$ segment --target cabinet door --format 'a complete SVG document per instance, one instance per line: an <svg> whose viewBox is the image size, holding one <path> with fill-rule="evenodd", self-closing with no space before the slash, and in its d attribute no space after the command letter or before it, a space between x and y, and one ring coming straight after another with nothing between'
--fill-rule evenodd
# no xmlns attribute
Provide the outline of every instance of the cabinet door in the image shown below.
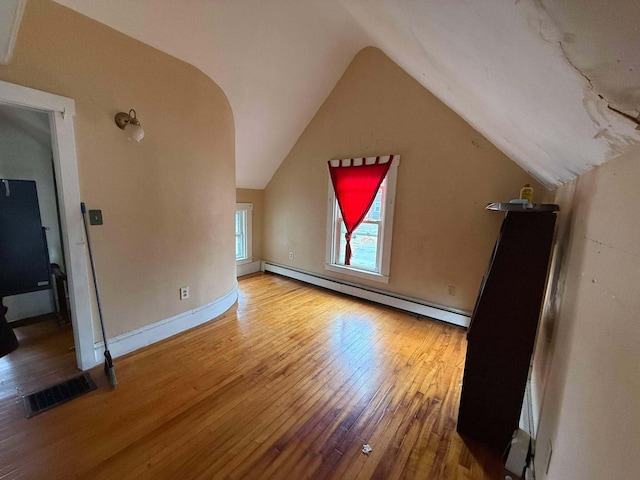
<svg viewBox="0 0 640 480"><path fill-rule="evenodd" d="M19 180L0 180L0 297L50 288L50 269L48 252L45 233L42 226L35 181Z"/></svg>

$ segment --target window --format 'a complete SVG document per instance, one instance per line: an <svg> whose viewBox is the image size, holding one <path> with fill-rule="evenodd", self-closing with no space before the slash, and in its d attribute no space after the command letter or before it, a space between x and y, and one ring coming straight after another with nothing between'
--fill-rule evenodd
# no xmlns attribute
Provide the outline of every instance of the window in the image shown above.
<svg viewBox="0 0 640 480"><path fill-rule="evenodd" d="M235 224L235 239L236 261L237 265L248 263L252 262L252 239L251 230L253 205L250 203L236 203Z"/></svg>
<svg viewBox="0 0 640 480"><path fill-rule="evenodd" d="M353 233L351 240L352 259L349 265L345 265L346 228L343 221L331 180L329 178L329 194L327 218L327 234L326 269L362 278L388 283L389 279L391 245L397 171L399 163L399 156L394 156L391 166L375 197L374 201L362 222ZM371 157L372 162L376 157Z"/></svg>

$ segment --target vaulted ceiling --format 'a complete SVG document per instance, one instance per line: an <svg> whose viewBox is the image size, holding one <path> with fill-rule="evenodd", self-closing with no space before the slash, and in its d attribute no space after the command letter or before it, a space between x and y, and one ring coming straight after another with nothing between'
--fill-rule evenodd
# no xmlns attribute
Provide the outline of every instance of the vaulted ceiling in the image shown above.
<svg viewBox="0 0 640 480"><path fill-rule="evenodd" d="M640 141L635 123L608 108L608 104L636 118L640 104L640 3L636 0L510 0L228 0L195 0L183 3L173 0L56 0L62 4L196 66L220 85L230 100L236 127L237 187L263 189L357 52L365 46L376 46L526 170L551 189L617 155Z"/></svg>

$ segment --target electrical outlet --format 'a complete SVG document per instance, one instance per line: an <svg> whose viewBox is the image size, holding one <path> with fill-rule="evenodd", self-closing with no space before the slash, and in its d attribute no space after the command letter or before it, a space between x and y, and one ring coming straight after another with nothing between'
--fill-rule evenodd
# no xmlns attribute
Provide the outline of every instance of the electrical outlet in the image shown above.
<svg viewBox="0 0 640 480"><path fill-rule="evenodd" d="M293 252L289 252L289 256L288 254L289 260L293 260L294 258L294 254Z"/></svg>
<svg viewBox="0 0 640 480"><path fill-rule="evenodd" d="M185 287L181 287L180 290L180 300L184 300L189 298L189 287L187 286Z"/></svg>
<svg viewBox="0 0 640 480"><path fill-rule="evenodd" d="M448 288L448 295L455 296L456 288L455 286L451 285L449 285Z"/></svg>

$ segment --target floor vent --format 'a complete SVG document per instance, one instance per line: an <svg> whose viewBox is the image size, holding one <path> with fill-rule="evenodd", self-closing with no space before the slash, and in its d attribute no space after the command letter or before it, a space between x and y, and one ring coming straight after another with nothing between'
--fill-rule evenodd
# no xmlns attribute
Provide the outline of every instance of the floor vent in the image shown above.
<svg viewBox="0 0 640 480"><path fill-rule="evenodd" d="M96 385L88 373L83 374L42 390L22 397L25 410L26 417L29 418L75 398L83 394L96 389Z"/></svg>

